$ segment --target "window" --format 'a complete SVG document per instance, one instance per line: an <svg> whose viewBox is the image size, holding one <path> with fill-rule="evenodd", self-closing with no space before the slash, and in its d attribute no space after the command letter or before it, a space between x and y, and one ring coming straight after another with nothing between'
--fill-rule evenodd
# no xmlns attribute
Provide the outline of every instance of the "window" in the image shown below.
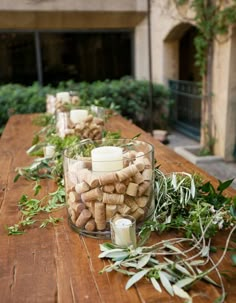
<svg viewBox="0 0 236 303"><path fill-rule="evenodd" d="M37 75L41 74L44 85L49 84L56 85L58 82L72 79L77 82L82 81L92 81L110 79L118 79L126 75L132 75L132 31L81 32L76 31L72 32L39 32L39 45L37 51L41 54L37 59L43 61L38 64L38 70L42 67L41 71L37 70L36 57L36 50L34 32L28 33L20 32L0 33L0 83L21 83L27 85L31 84L39 79Z"/></svg>
<svg viewBox="0 0 236 303"><path fill-rule="evenodd" d="M37 81L36 58L35 54L34 35L33 33L1 33L0 36L0 83L20 83L28 85L34 83L32 82Z"/></svg>

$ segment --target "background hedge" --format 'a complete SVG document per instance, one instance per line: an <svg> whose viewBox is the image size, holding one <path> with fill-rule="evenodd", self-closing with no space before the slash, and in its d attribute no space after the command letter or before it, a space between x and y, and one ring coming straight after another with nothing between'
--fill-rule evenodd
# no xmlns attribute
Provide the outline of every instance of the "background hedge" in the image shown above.
<svg viewBox="0 0 236 303"><path fill-rule="evenodd" d="M114 109L144 129L148 128L150 117L148 110L149 104L149 82L136 80L126 77L119 80L114 80L98 81L91 83L84 82L76 83L72 81L62 82L56 87L48 86L40 87L38 83L35 83L31 86L26 87L18 84L11 84L0 86L0 127L2 130L9 117L13 114L41 112L45 112L46 108L46 95L62 91L72 91L76 93L80 96L83 105L87 105L94 104ZM169 90L162 85L157 84L153 84L153 119L154 127L163 129L168 127L169 110L172 103Z"/></svg>

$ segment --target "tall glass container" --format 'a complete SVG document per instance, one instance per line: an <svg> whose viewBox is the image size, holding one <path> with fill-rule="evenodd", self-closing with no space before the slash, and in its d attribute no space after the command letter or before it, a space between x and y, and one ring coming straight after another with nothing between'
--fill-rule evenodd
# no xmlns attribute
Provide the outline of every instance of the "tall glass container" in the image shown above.
<svg viewBox="0 0 236 303"><path fill-rule="evenodd" d="M112 217L119 216L129 215L135 218L138 226L153 213L154 207L153 185L154 153L152 145L142 141L126 139L104 140L86 140L75 146L66 149L64 153L64 175L69 219L69 223L76 232L92 237L106 238L110 238L110 229L109 222Z"/></svg>

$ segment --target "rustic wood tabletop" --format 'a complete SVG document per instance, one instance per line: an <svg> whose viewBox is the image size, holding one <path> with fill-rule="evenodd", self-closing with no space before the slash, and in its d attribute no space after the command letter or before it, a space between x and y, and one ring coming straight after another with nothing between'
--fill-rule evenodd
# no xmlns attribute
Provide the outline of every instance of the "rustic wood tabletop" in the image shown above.
<svg viewBox="0 0 236 303"><path fill-rule="evenodd" d="M33 135L39 128L31 123L35 115L15 115L10 118L0 140L0 275L0 302L7 303L16 302L21 303L32 302L59 302L63 303L78 302L124 303L181 302L185 301L175 296L171 297L164 289L162 293L156 292L148 281L141 281L126 291L125 286L128 277L116 272L100 274L99 271L109 262L97 258L100 252L99 245L105 241L84 237L74 232L70 227L67 221L67 212L66 208L56 211L56 215L65 218L60 224L42 229L37 226L29 228L24 235L8 236L5 226L15 224L20 218L18 207L19 198L23 194L33 195L32 184L22 177L14 184L15 168L31 164L32 160L25 152L31 146ZM120 130L123 138L131 138L140 133L140 139L153 144L157 163L165 173L176 171L183 171L191 173L197 172L202 175L205 180L210 180L213 184L217 184L217 180L210 176L204 171L189 162L164 145L157 141L152 136L122 117L118 115L110 118L106 126L111 132ZM220 294L220 289L204 282L200 281L192 287L190 292L193 297L193 302L204 303L213 302ZM228 295L225 302L231 303L236 302L235 269L232 265L228 252L219 266L220 271L228 272L234 272L234 278L224 279L224 284ZM42 195L55 190L56 186L54 182L44 179ZM222 232L214 240L214 245L223 247L228 233ZM151 244L165 238L166 234L160 235L156 234L151 237ZM226 193L231 196L236 196L236 191L229 188ZM222 251L220 250L212 256L215 260L219 259Z"/></svg>

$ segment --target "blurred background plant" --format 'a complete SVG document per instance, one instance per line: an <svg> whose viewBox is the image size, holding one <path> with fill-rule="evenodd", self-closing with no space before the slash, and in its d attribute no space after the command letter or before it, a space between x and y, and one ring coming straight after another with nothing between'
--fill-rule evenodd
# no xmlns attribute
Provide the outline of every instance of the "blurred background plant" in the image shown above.
<svg viewBox="0 0 236 303"><path fill-rule="evenodd" d="M165 86L158 84L153 84L153 115L150 117L148 110L149 98L149 82L145 80L135 80L129 77L125 77L119 80L110 80L91 82L93 83L84 82L76 83L72 80L60 82L56 88L50 85L41 87L37 82L30 86L24 86L17 84L9 84L0 86L0 133L1 133L9 117L14 114L33 113L46 111L46 94L55 94L62 91L71 91L79 95L81 100L81 105L88 105L93 104L114 110L118 112L128 119L130 119L137 125L146 130L148 127L150 118L153 119L154 128L165 129L169 128L169 118L170 108L173 103L169 91Z"/></svg>

